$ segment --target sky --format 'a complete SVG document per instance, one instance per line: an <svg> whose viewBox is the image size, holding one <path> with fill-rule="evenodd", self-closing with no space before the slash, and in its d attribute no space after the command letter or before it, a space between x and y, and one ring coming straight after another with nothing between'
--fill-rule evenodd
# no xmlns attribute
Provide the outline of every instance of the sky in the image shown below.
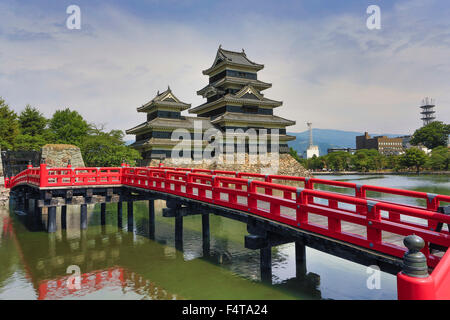
<svg viewBox="0 0 450 320"><path fill-rule="evenodd" d="M265 66L258 74L258 79L272 84L272 88L263 91L265 97L283 101L283 106L275 109L275 114L296 121L296 125L287 129L292 132L305 131L307 120L318 128L377 133L410 134L422 125L419 105L424 97L435 98L437 120L450 123L450 6L447 0L412 0L404 1L362 0L330 1L320 0L273 1L233 0L222 1L206 0L154 0L102 1L0 0L0 96L18 113L28 104L38 108L49 118L55 110L68 107L76 110L91 123L102 124L108 129L125 130L145 121L145 114L136 112L136 108L151 100L158 90L163 91L169 86L178 98L194 107L206 101L195 93L207 84L209 78L200 72L210 67L220 44L226 49L237 51L244 49L250 59ZM81 30L69 30L66 25L68 5L79 5L81 12ZM379 5L381 12L381 29L369 30L365 23L370 15L366 12L368 5Z"/></svg>

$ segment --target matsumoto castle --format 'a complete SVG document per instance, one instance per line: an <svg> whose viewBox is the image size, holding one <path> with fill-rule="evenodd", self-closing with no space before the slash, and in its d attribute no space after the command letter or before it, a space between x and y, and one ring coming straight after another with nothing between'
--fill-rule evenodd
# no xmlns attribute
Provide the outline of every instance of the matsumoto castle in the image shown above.
<svg viewBox="0 0 450 320"><path fill-rule="evenodd" d="M266 98L261 92L266 89L270 88L273 84L258 80L257 72L263 69L264 65L255 63L249 59L244 51L238 52L223 50L220 45L212 66L201 72L209 77L209 83L196 93L206 98L206 102L193 108L188 104L178 99L169 87L166 91L157 94L152 100L137 108L137 112L143 112L147 114L147 121L125 131L136 136L136 140L131 146L140 151L144 161L171 157L172 148L180 142L171 140L172 132L177 129L185 129L191 133L191 139L195 139L194 129L200 127L203 132L214 128L225 134L228 129L242 129L244 133L249 129L267 129L267 151L270 152L270 139L278 131L279 153L287 153L289 149L286 143L296 138L286 134L286 127L294 125L295 121L282 118L273 114L274 108L282 106L282 102ZM180 114L185 110L197 116L186 116ZM245 146L246 153L249 149L248 139ZM201 141L200 146L205 147L207 141ZM199 145L192 140L192 146Z"/></svg>

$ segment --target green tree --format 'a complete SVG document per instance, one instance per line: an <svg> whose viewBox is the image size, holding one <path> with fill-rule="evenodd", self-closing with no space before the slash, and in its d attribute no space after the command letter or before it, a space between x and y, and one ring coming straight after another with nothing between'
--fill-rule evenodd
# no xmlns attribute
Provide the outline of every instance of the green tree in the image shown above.
<svg viewBox="0 0 450 320"><path fill-rule="evenodd" d="M131 165L135 165L137 159L141 159L140 153L136 150L130 147L126 146L123 140L124 136L123 132L119 130L113 130L107 133L94 128L95 134L84 137L80 146L83 158L87 166L119 166L122 162L124 160L128 161Z"/></svg>
<svg viewBox="0 0 450 320"><path fill-rule="evenodd" d="M9 107L4 100L0 96L0 148L3 149L9 150L14 148L15 140L16 137L19 133L19 124L17 118L17 114L12 110Z"/></svg>
<svg viewBox="0 0 450 320"><path fill-rule="evenodd" d="M14 150L23 150L28 151L32 150L39 151L41 147L48 143L46 139L45 139L43 135L37 135L33 136L28 134L21 134L16 137Z"/></svg>
<svg viewBox="0 0 450 320"><path fill-rule="evenodd" d="M351 160L351 156L352 155L347 152L343 151L338 151L336 152L332 152L325 156L325 159L327 167L328 168L335 171L339 171L348 170L350 165Z"/></svg>
<svg viewBox="0 0 450 320"><path fill-rule="evenodd" d="M401 167L400 164L400 156L398 155L389 155L388 157L387 155L385 159L386 163L386 167L392 169L396 170L394 171L399 171Z"/></svg>
<svg viewBox="0 0 450 320"><path fill-rule="evenodd" d="M429 162L432 169L437 170L449 170L450 156L450 150L448 147L444 146L440 146L433 149L430 157L430 161Z"/></svg>
<svg viewBox="0 0 450 320"><path fill-rule="evenodd" d="M323 157L318 157L315 155L313 155L313 157L309 159L307 159L307 169L314 170L318 170L323 169L326 165L325 161L324 161Z"/></svg>
<svg viewBox="0 0 450 320"><path fill-rule="evenodd" d="M18 119L20 127L21 134L26 135L34 136L43 134L46 128L48 121L42 114L38 109L34 108L29 105L27 105L24 110L20 114Z"/></svg>
<svg viewBox="0 0 450 320"><path fill-rule="evenodd" d="M50 120L49 125L50 133L52 137L54 143L61 143L72 144L80 146L82 140L87 137L90 126L77 111L72 111L68 108L62 110L58 110L55 112Z"/></svg>
<svg viewBox="0 0 450 320"><path fill-rule="evenodd" d="M408 148L405 153L401 155L399 161L401 166L408 168L412 168L415 167L418 174L419 172L421 167L425 165L428 159L428 157L425 152L417 148Z"/></svg>
<svg viewBox="0 0 450 320"><path fill-rule="evenodd" d="M447 146L448 141L448 137L450 133L450 125L439 121L435 121L415 131L411 140L411 144L415 145L422 144L428 148L433 149L439 146Z"/></svg>
<svg viewBox="0 0 450 320"><path fill-rule="evenodd" d="M29 105L27 105L23 111L19 114L18 121L20 130L20 134L16 137L14 150L38 150L49 141L52 141L50 134L47 128L46 128L48 121L37 108L34 108Z"/></svg>
<svg viewBox="0 0 450 320"><path fill-rule="evenodd" d="M380 169L383 167L383 157L377 150L373 149L361 149L357 150L351 159L351 163L354 168L358 171L366 172L371 170Z"/></svg>

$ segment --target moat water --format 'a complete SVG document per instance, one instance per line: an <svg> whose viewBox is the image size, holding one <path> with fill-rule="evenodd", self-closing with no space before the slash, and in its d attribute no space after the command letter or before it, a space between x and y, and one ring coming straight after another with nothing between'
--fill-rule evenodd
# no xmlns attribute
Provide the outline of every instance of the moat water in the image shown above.
<svg viewBox="0 0 450 320"><path fill-rule="evenodd" d="M174 219L161 217L165 202L158 200L155 204L156 226L155 240L149 239L148 222L148 202L134 202L134 232L127 232L125 204L123 215L123 228L118 228L116 204L107 205L106 226L100 226L100 205L88 207L89 229L79 232L79 207L68 207L67 218L67 230L49 234L44 231L30 231L26 225L26 220L22 213L0 208L0 299L396 299L396 276L381 272L380 288L368 289L367 280L370 274L367 267L306 247L306 262L300 275L296 272L294 243L272 248L272 283L262 282L260 278L259 251L246 249L244 245L244 237L247 233L245 224L226 218L210 215L211 239L211 255L204 258L202 250L201 215L184 217L183 228L183 250L175 250ZM450 194L450 176L440 175L398 176L393 175L377 176L352 175L348 176L318 176L321 178L444 194ZM417 205L425 205L424 201L372 193L368 196ZM82 278L80 286L74 288L67 285L68 278L75 269L79 270ZM342 191L330 187L325 190Z"/></svg>

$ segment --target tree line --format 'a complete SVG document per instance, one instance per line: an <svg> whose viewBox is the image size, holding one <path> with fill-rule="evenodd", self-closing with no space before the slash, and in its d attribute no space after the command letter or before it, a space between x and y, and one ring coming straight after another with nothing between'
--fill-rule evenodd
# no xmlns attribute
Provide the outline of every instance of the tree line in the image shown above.
<svg viewBox="0 0 450 320"><path fill-rule="evenodd" d="M448 137L450 133L450 125L435 121L415 131L411 139L411 144L416 146L421 145L431 149L431 153L427 154L418 147L407 148L402 155L384 155L380 153L375 149L363 149L357 150L354 155L344 151L333 152L323 156L306 159L301 158L293 148L290 148L290 154L298 161L308 169L313 170L352 171L366 172L387 170L388 171L404 171L413 170L417 172L424 169L440 171L448 171L450 162L450 151L448 147Z"/></svg>
<svg viewBox="0 0 450 320"><path fill-rule="evenodd" d="M67 108L55 111L51 118L47 119L38 109L28 105L18 115L0 96L0 146L1 150L34 150L39 151L41 147L47 144L69 144L74 145L80 148L84 161L86 166L119 166L124 159L133 165L141 157L138 151L130 147L126 146L124 139L125 135L123 131L119 130L106 131L102 125L97 125L87 122L77 111Z"/></svg>

